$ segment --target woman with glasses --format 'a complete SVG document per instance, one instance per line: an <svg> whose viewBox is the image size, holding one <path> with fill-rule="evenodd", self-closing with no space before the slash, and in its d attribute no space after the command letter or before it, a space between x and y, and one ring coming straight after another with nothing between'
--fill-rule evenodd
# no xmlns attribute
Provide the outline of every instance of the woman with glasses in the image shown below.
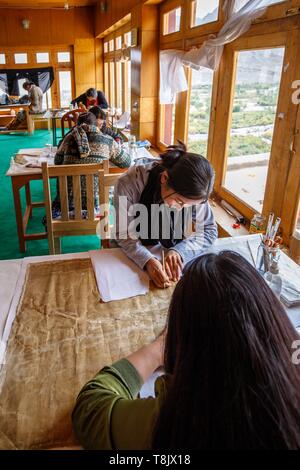
<svg viewBox="0 0 300 470"><path fill-rule="evenodd" d="M115 190L116 228L116 241L129 258L133 260L141 269L146 269L150 277L157 287L164 288L168 286L170 282L179 280L184 265L199 255L213 243L217 237L217 227L208 200L213 189L214 179L214 171L210 163L203 156L187 152L184 143L177 146L172 146L161 156L161 160L133 167L123 176L119 180ZM148 248L159 244L166 253L165 260L165 270L162 264Z"/></svg>

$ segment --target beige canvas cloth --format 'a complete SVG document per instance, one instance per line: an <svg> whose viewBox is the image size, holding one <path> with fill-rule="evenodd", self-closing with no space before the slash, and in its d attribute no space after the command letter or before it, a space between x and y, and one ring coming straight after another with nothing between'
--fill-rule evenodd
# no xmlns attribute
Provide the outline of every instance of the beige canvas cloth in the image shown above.
<svg viewBox="0 0 300 470"><path fill-rule="evenodd" d="M165 324L172 289L164 290L152 289L147 295L104 304L99 302L99 295L90 259L72 260L32 264L28 268L23 292L8 344L6 363L0 374L0 448L32 449L73 446L76 442L72 433L71 414L77 396L82 386L103 367L123 357L152 340L161 332Z"/></svg>

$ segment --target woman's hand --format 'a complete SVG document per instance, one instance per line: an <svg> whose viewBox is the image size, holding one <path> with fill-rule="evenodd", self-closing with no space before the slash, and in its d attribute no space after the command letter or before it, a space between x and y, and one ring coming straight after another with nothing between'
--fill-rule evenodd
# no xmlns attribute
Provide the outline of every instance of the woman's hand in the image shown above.
<svg viewBox="0 0 300 470"><path fill-rule="evenodd" d="M131 354L126 358L135 368L138 372L144 382L148 380L148 379L154 371L163 366L164 360L164 351L166 332L166 327L161 334L151 343L141 348L137 351Z"/></svg>
<svg viewBox="0 0 300 470"><path fill-rule="evenodd" d="M151 258L147 263L146 265L146 269L150 278L158 288L166 288L170 286L170 280L166 272L164 272L162 264L155 258Z"/></svg>
<svg viewBox="0 0 300 470"><path fill-rule="evenodd" d="M183 264L180 254L173 250L169 250L167 254L165 261L166 272L168 276L171 281L178 282L180 279L182 272L183 268Z"/></svg>

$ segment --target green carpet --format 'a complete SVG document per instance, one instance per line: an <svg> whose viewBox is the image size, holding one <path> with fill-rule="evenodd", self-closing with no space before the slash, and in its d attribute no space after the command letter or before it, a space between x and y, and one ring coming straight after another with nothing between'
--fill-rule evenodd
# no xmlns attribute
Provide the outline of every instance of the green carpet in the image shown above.
<svg viewBox="0 0 300 470"><path fill-rule="evenodd" d="M0 135L0 209L0 259L13 259L31 256L49 255L47 239L36 241L30 241L26 243L26 254L20 253L19 248L11 183L11 178L5 176L10 164L11 157L21 148L28 148L43 147L47 143L51 143L53 135L43 130L41 131L36 131L32 137L25 134L20 134ZM71 253L99 249L99 239L95 236L83 236L81 237L66 237L62 238L62 253ZM28 225L28 232L44 232L44 227L41 223L46 210L38 208L33 210L33 216ZM44 201L42 181L33 181L31 184L32 201ZM25 190L21 189L23 207L25 207ZM54 191L55 180L52 183L52 190Z"/></svg>

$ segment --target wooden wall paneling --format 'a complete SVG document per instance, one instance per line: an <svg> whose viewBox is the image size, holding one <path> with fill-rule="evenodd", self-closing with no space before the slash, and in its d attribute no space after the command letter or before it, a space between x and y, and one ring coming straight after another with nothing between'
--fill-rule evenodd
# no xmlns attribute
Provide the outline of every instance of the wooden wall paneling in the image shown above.
<svg viewBox="0 0 300 470"><path fill-rule="evenodd" d="M106 12L101 12L100 4L96 4L96 16L95 33L96 37L97 37L128 14L128 13L138 5L142 3L141 0L128 0L124 1L116 0L107 0L107 8Z"/></svg>
<svg viewBox="0 0 300 470"><path fill-rule="evenodd" d="M159 73L158 52L158 31L159 25L158 10L156 6L139 5L132 10L131 19L131 28L135 27L139 28L138 39L138 45L132 48L131 55L132 96L132 123L138 137L142 139L147 138L153 142L156 142L156 129L157 121L156 114L158 94L158 77ZM136 102L137 106L133 106Z"/></svg>
<svg viewBox="0 0 300 470"><path fill-rule="evenodd" d="M96 87L96 78L95 55L95 39L79 39L75 41L74 50L74 66L76 89L76 96L80 95L80 94L85 92L88 88L92 87Z"/></svg>
<svg viewBox="0 0 300 470"><path fill-rule="evenodd" d="M35 9L22 10L24 9L1 9L0 22L0 44L4 47L21 45L26 46L68 44L74 44L76 38L94 38L94 11L93 7L85 7L67 10ZM30 22L30 27L27 31L23 28L21 22L26 17Z"/></svg>
<svg viewBox="0 0 300 470"><path fill-rule="evenodd" d="M71 44L74 42L75 24L75 20L74 16L75 16L74 10L70 10L71 14L67 11L62 11L59 16L56 15L57 11L51 9L48 21L50 21L51 35L51 44L60 43L67 43ZM77 23L76 27L80 27ZM77 36L80 37L80 35Z"/></svg>
<svg viewBox="0 0 300 470"><path fill-rule="evenodd" d="M103 50L103 41L96 38L95 43L95 58L96 78L96 87L99 91L100 90L104 91L104 71Z"/></svg>

